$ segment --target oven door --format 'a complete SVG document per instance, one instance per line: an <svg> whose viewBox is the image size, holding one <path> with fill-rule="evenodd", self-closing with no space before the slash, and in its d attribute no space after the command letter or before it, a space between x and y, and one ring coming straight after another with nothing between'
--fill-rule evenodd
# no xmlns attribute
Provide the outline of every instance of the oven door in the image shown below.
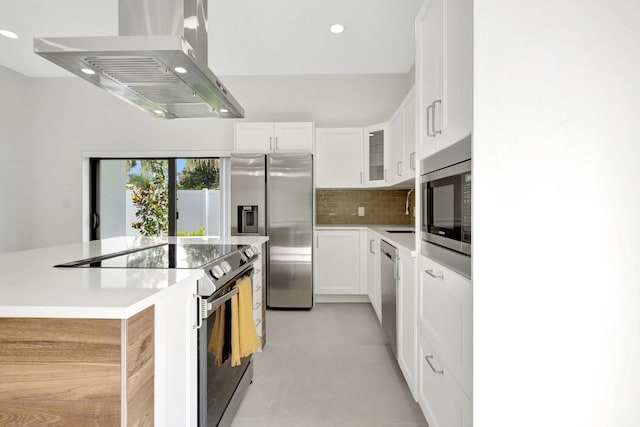
<svg viewBox="0 0 640 427"><path fill-rule="evenodd" d="M422 240L430 242L470 255L471 249L471 161L466 161L447 168L423 175L421 180L422 212Z"/></svg>
<svg viewBox="0 0 640 427"><path fill-rule="evenodd" d="M201 309L202 321L202 325L198 331L198 427L230 426L234 416L245 392L252 379L252 372L251 357L242 358L240 366L231 367L230 347L231 343L231 298L238 292L235 285L240 279L251 275L254 270L250 269L220 289L202 303Z"/></svg>

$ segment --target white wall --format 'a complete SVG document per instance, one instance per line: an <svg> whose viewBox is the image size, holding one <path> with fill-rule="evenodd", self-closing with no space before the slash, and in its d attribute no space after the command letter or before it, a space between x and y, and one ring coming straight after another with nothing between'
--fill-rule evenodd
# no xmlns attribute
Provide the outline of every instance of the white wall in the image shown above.
<svg viewBox="0 0 640 427"><path fill-rule="evenodd" d="M2 215L8 219L0 224L3 239L0 252L74 242L82 240L82 196L83 164L81 156L82 151L180 151L188 155L188 151L231 151L233 147L233 120L199 119L163 121L138 110L77 78L27 79L3 68L0 72L0 85L3 89L0 107L9 113L0 117L0 127L8 135L4 138L0 166ZM405 75L343 76L257 76L225 77L223 81L246 110L246 120L265 121L315 121L321 126L355 126L376 123L388 119L409 89L410 77ZM19 193L16 213L4 207L8 200L14 200ZM26 169L30 174L23 182L14 178ZM30 200L31 184L38 187L38 197ZM20 95L25 89L32 93L26 98ZM21 155L32 147L28 157ZM4 97L4 87L10 90Z"/></svg>
<svg viewBox="0 0 640 427"><path fill-rule="evenodd" d="M38 172L39 165L32 160L32 125L30 79L24 77L0 66L0 253L15 250L31 248L32 226L31 222L32 214L31 210L32 198L37 191L34 187L34 177ZM47 222L48 217L42 219Z"/></svg>
<svg viewBox="0 0 640 427"><path fill-rule="evenodd" d="M35 93L33 111L33 143L35 148L32 161L38 165L34 174L34 179L41 195L34 201L30 227L33 231L32 248L80 241L82 237L82 151L117 151L146 150L160 153L164 150L184 150L185 154L190 150L231 150L233 146L233 121L197 119L166 121L157 119L122 102L115 98L76 78L62 79L32 79L30 83ZM42 219L42 212L47 212L48 221Z"/></svg>
<svg viewBox="0 0 640 427"><path fill-rule="evenodd" d="M640 271L640 100L640 8L637 0L613 0L519 1L475 0L474 57L474 330L474 427L517 426L637 426L640 422Z"/></svg>
<svg viewBox="0 0 640 427"><path fill-rule="evenodd" d="M274 76L228 76L222 79L246 110L246 119L252 121L314 121L317 127L335 127L368 126L389 120L413 84L413 75L409 74L361 75Z"/></svg>

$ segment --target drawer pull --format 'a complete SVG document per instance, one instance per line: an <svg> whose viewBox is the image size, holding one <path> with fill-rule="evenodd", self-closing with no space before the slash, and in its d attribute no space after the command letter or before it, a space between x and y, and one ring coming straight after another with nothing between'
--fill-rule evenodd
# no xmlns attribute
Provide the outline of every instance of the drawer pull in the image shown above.
<svg viewBox="0 0 640 427"><path fill-rule="evenodd" d="M431 269L427 270L425 270L425 273L432 277L432 278L444 280L444 276L443 274L439 275L434 274L433 270Z"/></svg>
<svg viewBox="0 0 640 427"><path fill-rule="evenodd" d="M433 359L433 355L426 355L425 358L426 361L429 365L433 372L439 375L444 375L444 370L436 370L431 362L430 358L431 359Z"/></svg>
<svg viewBox="0 0 640 427"><path fill-rule="evenodd" d="M257 303L256 303L253 309L256 310L260 308L261 307L261 303L259 302Z"/></svg>
<svg viewBox="0 0 640 427"><path fill-rule="evenodd" d="M260 292L261 290L261 286L256 286L254 289L254 293Z"/></svg>
<svg viewBox="0 0 640 427"><path fill-rule="evenodd" d="M256 319L255 321L255 325L258 326L259 326L262 321L262 319Z"/></svg>

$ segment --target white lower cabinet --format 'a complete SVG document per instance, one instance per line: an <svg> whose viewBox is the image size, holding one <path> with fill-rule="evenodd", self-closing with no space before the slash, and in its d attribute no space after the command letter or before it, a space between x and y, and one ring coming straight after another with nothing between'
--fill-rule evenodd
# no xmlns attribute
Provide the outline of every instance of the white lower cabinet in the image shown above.
<svg viewBox="0 0 640 427"><path fill-rule="evenodd" d="M360 230L316 230L316 247L314 252L315 264L314 268L315 274L315 293L327 295L359 295L361 291L360 257L361 251Z"/></svg>
<svg viewBox="0 0 640 427"><path fill-rule="evenodd" d="M440 357L434 350L426 338L420 336L418 347L418 401L424 413L430 427L472 427L472 402L464 392Z"/></svg>
<svg viewBox="0 0 640 427"><path fill-rule="evenodd" d="M380 262L380 239L377 233L376 233L367 229L366 234L367 237L365 250L366 256L366 275L367 287L369 299L380 322L382 321L381 302Z"/></svg>
<svg viewBox="0 0 640 427"><path fill-rule="evenodd" d="M399 248L400 268L400 280L398 281L397 296L397 329L398 363L412 394L416 400L416 358L417 348L416 344L417 322L417 307L415 279L415 268L416 264L415 259L408 250L401 247Z"/></svg>
<svg viewBox="0 0 640 427"><path fill-rule="evenodd" d="M433 347L441 356L466 393L471 397L472 389L472 286L469 280L447 268L427 258L420 256L420 268L419 272L420 282L419 293L418 329L429 341Z"/></svg>

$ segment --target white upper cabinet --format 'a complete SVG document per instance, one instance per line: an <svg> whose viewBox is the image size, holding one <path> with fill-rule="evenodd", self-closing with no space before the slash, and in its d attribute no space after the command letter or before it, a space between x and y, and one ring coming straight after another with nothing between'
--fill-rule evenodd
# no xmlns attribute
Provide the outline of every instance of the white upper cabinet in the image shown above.
<svg viewBox="0 0 640 427"><path fill-rule="evenodd" d="M407 96L402 104L403 122L403 154L402 158L403 176L405 180L415 177L416 165L416 101L415 91L413 88Z"/></svg>
<svg viewBox="0 0 640 427"><path fill-rule="evenodd" d="M394 184L403 181L403 168L404 132L404 116L401 107L393 116L389 123L389 136L388 140L389 150L389 167L388 180L389 184Z"/></svg>
<svg viewBox="0 0 640 427"><path fill-rule="evenodd" d="M234 152L264 153L271 152L273 149L273 144L274 134L273 123L235 123Z"/></svg>
<svg viewBox="0 0 640 427"><path fill-rule="evenodd" d="M268 122L260 123L244 122L235 123L235 130L234 151L241 153L264 153L287 152L296 152L313 153L314 126L312 122L306 122L274 123Z"/></svg>
<svg viewBox="0 0 640 427"><path fill-rule="evenodd" d="M366 187L383 187L387 185L390 178L390 174L388 158L388 140L389 129L387 123L381 124L364 128L364 159L365 163L364 174L364 182Z"/></svg>
<svg viewBox="0 0 640 427"><path fill-rule="evenodd" d="M274 123L274 149L278 152L298 152L313 153L314 124L310 122L305 122L281 123Z"/></svg>
<svg viewBox="0 0 640 427"><path fill-rule="evenodd" d="M472 132L472 1L465 0L426 0L416 19L416 76L418 100L419 150L421 158L440 150L460 140Z"/></svg>
<svg viewBox="0 0 640 427"><path fill-rule="evenodd" d="M362 128L317 128L316 133L316 143L315 168L316 188L355 188L362 187L364 182L364 136Z"/></svg>
<svg viewBox="0 0 640 427"><path fill-rule="evenodd" d="M434 129L436 115L434 108L441 112L444 95L444 51L445 37L444 33L445 5L445 0L425 0L416 20L416 83L418 99L419 146L422 154L428 154L436 151L436 140L438 129ZM437 125L442 126L441 122Z"/></svg>
<svg viewBox="0 0 640 427"><path fill-rule="evenodd" d="M390 178L389 182L391 185L415 178L416 154L416 129L415 131L416 98L414 89L412 88L403 101L393 116L389 123L389 160Z"/></svg>

